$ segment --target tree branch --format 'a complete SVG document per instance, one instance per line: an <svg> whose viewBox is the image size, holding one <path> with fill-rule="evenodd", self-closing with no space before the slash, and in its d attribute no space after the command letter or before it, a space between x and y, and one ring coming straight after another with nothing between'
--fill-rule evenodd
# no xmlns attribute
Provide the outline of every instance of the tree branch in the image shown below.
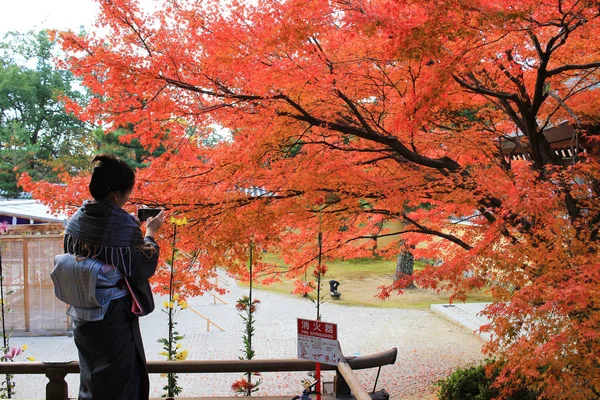
<svg viewBox="0 0 600 400"><path fill-rule="evenodd" d="M440 237L448 240L456 244L466 250L471 250L472 246L469 245L457 237L452 235L443 233L426 227L422 225L408 217L405 213L393 213L387 210L373 209L368 210L364 210L364 212L369 213L380 214L394 217L402 219L418 228L418 233L426 234Z"/></svg>
<svg viewBox="0 0 600 400"><path fill-rule="evenodd" d="M468 83L456 75L452 74L453 79L458 83L465 88L477 93L505 100L511 100L517 102L519 99L517 95L509 93L492 91L479 86L474 86Z"/></svg>
<svg viewBox="0 0 600 400"><path fill-rule="evenodd" d="M299 115L284 111L277 111L278 115L286 116L297 120L307 122L313 125L348 134L354 135L370 141L386 145L406 159L420 165L440 170L457 171L461 166L453 160L447 157L443 157L438 159L433 159L422 156L411 151L396 138L392 136L385 136L374 133L368 132L363 129L349 125L336 122L329 122L312 116L306 113Z"/></svg>
<svg viewBox="0 0 600 400"><path fill-rule="evenodd" d="M592 62L594 63L582 64L569 64L558 67L548 71L546 76L550 77L561 73L566 71L575 70L582 70L596 68L600 67L600 62Z"/></svg>

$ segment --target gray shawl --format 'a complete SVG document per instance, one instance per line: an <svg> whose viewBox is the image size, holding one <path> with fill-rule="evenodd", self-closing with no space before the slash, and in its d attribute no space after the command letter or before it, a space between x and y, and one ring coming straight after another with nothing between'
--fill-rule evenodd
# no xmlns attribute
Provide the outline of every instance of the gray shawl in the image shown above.
<svg viewBox="0 0 600 400"><path fill-rule="evenodd" d="M121 267L127 275L131 275L131 265L132 251L136 248L146 251L150 250L145 244L139 222L136 218L114 204L106 201L88 201L84 202L80 209L71 217L67 224L65 234L65 251L69 253L99 259L116 267Z"/></svg>

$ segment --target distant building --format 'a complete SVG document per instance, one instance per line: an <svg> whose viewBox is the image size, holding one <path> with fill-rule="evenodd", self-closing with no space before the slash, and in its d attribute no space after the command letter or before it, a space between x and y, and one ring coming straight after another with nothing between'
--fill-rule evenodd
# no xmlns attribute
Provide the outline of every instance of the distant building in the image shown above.
<svg viewBox="0 0 600 400"><path fill-rule="evenodd" d="M570 163L574 155L574 150L578 153L586 153L598 143L584 137L577 137L575 128L571 125L567 123L563 123L544 130L544 135L549 143L555 154L562 158L565 164ZM502 150L506 159L520 160L531 160L531 150L527 138L521 135L508 138L501 139Z"/></svg>
<svg viewBox="0 0 600 400"><path fill-rule="evenodd" d="M65 223L67 219L67 215L53 215L48 207L36 200L26 199L0 199L0 224L5 223L9 225L41 224L46 223Z"/></svg>

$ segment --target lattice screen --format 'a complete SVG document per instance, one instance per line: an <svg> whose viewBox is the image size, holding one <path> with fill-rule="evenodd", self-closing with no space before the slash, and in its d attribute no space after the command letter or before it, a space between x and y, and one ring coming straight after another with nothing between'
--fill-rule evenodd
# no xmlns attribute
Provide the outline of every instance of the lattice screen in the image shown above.
<svg viewBox="0 0 600 400"><path fill-rule="evenodd" d="M11 329L14 333L25 332L35 334L65 334L69 329L69 323L66 313L66 305L54 297L53 285L50 276L53 265L54 256L63 253L63 236L55 233L17 234L11 234L0 236L0 243L2 250L2 264L4 275L4 288L6 295L6 307L10 310L6 316L7 329Z"/></svg>

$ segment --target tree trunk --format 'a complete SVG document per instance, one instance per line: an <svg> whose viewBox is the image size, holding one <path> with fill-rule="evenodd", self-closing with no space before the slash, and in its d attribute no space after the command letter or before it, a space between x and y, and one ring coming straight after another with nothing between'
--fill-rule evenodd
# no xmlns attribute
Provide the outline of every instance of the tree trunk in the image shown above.
<svg viewBox="0 0 600 400"><path fill-rule="evenodd" d="M402 251L398 256L397 264L396 269L395 281L406 275L413 275L414 259L413 254L409 251ZM413 282L406 288L408 289L415 288L415 286Z"/></svg>

